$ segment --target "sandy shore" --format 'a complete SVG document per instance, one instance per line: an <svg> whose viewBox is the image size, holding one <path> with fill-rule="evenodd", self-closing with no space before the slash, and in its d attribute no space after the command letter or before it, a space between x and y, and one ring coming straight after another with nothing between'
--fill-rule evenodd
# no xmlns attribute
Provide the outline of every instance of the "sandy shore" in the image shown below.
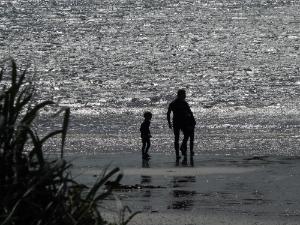
<svg viewBox="0 0 300 225"><path fill-rule="evenodd" d="M114 197L104 203L105 208L104 215L112 220L118 220L118 209L120 205L127 206L133 211L142 211L129 224L150 225L164 224L169 225L196 225L200 224L211 225L227 224L232 225L238 224L245 225L300 225L300 159L284 157L242 157L226 155L195 155L194 160L194 166L174 163L172 155L152 154L152 159L147 163L142 163L139 153L124 153L119 154L74 155L70 156L74 164L73 173L80 180L88 184L92 184L101 172L104 165L111 164L110 168L117 166L121 168L124 175L122 185L133 186L137 188L116 191Z"/></svg>
<svg viewBox="0 0 300 225"><path fill-rule="evenodd" d="M295 218L283 219L279 219L275 217L268 218L264 217L254 217L242 215L223 214L209 213L195 213L191 214L190 212L172 213L147 213L143 212L143 213L137 215L131 220L130 224L133 225L187 225L299 225L299 219ZM106 214L105 217L114 222L118 222L118 217Z"/></svg>

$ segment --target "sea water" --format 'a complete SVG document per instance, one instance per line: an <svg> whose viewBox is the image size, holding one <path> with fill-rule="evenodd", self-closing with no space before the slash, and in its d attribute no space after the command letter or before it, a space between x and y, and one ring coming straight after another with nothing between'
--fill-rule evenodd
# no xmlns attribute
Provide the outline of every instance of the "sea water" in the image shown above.
<svg viewBox="0 0 300 225"><path fill-rule="evenodd" d="M187 99L197 120L196 133L196 153L269 155L267 154L292 155L299 155L299 87L300 83L299 64L300 2L296 0L170 0L166 1L154 0L81 0L1 0L0 5L0 59L3 65L11 57L17 60L20 69L28 68L28 72L37 86L37 94L41 100L52 99L58 102L62 106L70 106L72 113L66 150L70 153L77 152L87 153L108 152L131 152L140 150L139 126L142 121L142 114L146 109L154 112L151 128L153 135L151 151L173 155L172 131L167 127L166 114L168 103L174 99L179 88L185 88L187 92ZM50 123L47 119L42 121L41 129L50 130L61 122ZM48 149L54 151L59 150L59 141L55 139Z"/></svg>

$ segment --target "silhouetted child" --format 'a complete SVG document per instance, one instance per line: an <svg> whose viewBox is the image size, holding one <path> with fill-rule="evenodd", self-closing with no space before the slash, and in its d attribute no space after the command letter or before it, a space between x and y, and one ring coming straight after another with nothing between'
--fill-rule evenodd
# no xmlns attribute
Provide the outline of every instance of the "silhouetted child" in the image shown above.
<svg viewBox="0 0 300 225"><path fill-rule="evenodd" d="M150 130L150 126L152 115L152 113L150 112L145 112L144 115L144 120L141 125L140 129L142 141L142 155L143 159L149 159L150 157L148 153L148 151L151 145L150 141L151 135Z"/></svg>

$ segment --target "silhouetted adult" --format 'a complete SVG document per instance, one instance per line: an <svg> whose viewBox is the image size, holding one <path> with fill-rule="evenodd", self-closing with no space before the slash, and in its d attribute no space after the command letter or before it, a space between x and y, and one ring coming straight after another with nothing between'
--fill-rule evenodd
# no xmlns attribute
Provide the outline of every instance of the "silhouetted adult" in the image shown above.
<svg viewBox="0 0 300 225"><path fill-rule="evenodd" d="M170 129L174 128L173 129L174 133L174 145L176 154L176 158L177 162L180 158L179 151L179 143L180 131L183 131L184 137L180 149L183 156L184 156L183 163L186 163L187 159L187 142L190 138L190 149L191 159L193 155L194 129L196 123L195 119L188 103L185 101L186 97L186 93L184 89L180 89L177 93L177 98L169 104L167 115L168 124ZM171 111L173 114L172 124L170 119Z"/></svg>

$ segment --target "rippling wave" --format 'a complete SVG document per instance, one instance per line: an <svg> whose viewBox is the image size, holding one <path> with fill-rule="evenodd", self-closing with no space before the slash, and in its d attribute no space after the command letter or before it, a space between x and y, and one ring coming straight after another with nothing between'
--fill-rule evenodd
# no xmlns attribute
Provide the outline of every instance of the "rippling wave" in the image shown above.
<svg viewBox="0 0 300 225"><path fill-rule="evenodd" d="M198 119L213 114L225 117L235 115L239 117L255 115L266 117L285 115L298 116L300 107L299 94L300 77L299 70L299 29L300 4L298 0L183 0L155 1L143 0L134 1L128 0L50 0L46 1L32 0L1 0L0 5L0 60L4 61L11 56L17 59L24 69L28 65L38 86L38 91L42 99L55 99L62 105L72 106L72 113L90 116L108 114L122 115L128 113L139 115L146 109L153 111L162 123L167 105L174 97L178 88L187 88L189 102ZM228 123L219 119L217 123Z"/></svg>

